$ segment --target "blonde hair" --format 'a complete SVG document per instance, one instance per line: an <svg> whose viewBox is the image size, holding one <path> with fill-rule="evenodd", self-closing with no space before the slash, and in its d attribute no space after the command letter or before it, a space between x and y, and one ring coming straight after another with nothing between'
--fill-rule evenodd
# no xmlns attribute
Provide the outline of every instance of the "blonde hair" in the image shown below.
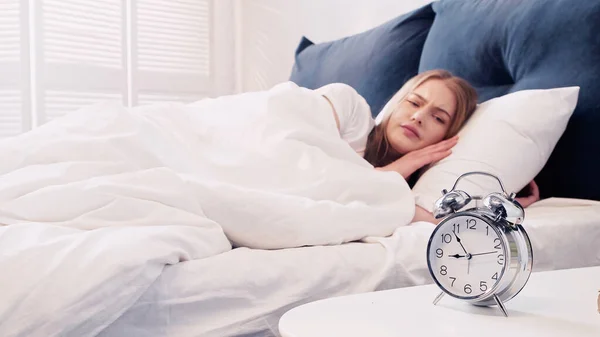
<svg viewBox="0 0 600 337"><path fill-rule="evenodd" d="M369 135L364 156L366 160L376 167L386 166L401 156L391 149L391 148L385 132L391 116L397 103L405 99L406 96L425 82L433 79L442 80L455 96L456 100L456 111L447 133L445 139L452 137L457 134L465 123L473 113L477 105L477 91L466 81L445 70L438 69L424 72L415 76L405 83L402 87L388 102L377 117L377 125L373 129Z"/></svg>

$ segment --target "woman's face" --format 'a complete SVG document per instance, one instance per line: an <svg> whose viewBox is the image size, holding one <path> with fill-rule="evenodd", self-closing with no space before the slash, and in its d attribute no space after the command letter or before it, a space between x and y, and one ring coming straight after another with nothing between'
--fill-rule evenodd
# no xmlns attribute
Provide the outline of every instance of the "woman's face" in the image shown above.
<svg viewBox="0 0 600 337"><path fill-rule="evenodd" d="M396 105L391 115L385 131L388 140L392 148L401 155L442 141L446 135L456 114L456 99L453 93L442 80L430 79L420 85Z"/></svg>

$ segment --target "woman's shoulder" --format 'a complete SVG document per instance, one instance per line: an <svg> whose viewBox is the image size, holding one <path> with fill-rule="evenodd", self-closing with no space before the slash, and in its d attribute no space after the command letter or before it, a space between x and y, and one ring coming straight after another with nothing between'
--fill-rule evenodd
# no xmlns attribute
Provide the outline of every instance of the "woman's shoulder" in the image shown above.
<svg viewBox="0 0 600 337"><path fill-rule="evenodd" d="M371 112L370 107L364 97L360 95L358 91L350 85L343 83L331 83L318 88L313 91L328 98L334 105L338 111L338 113L354 114L358 113L366 117L371 117Z"/></svg>
<svg viewBox="0 0 600 337"><path fill-rule="evenodd" d="M320 87L314 90L321 94L328 94L343 95L349 98L359 98L364 99L358 92L355 88L347 84L338 82L336 83L331 83Z"/></svg>
<svg viewBox="0 0 600 337"><path fill-rule="evenodd" d="M341 137L345 140L358 152L364 151L368 135L374 126L374 120L372 116L370 107L364 97L360 95L356 89L349 85L342 83L332 83L314 90L321 95L326 97L331 103L339 119L339 126Z"/></svg>

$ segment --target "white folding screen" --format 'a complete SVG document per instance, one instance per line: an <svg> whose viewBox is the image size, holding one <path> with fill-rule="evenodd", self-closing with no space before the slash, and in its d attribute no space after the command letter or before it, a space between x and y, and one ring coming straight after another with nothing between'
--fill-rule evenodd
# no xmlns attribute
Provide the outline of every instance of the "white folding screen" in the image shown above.
<svg viewBox="0 0 600 337"><path fill-rule="evenodd" d="M213 56L215 40L212 27L215 13L222 13L222 22L230 22L233 13L228 11L231 2L223 0L217 7L212 0L0 0L0 137L15 135L86 105L100 101L115 100L129 106L164 101L192 101L207 97L230 92L233 87L233 78L228 81L215 77L217 73L231 74L233 57L227 56L218 60ZM232 28L224 32L221 28L217 31L223 42L233 49ZM217 50L228 51L227 47L219 45Z"/></svg>

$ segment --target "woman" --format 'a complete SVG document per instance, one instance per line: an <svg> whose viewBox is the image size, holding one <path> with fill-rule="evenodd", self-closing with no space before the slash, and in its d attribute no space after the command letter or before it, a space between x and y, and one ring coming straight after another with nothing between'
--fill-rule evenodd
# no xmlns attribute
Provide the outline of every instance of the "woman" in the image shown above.
<svg viewBox="0 0 600 337"><path fill-rule="evenodd" d="M408 81L402 87L390 100L377 117L377 124L372 118L368 103L350 86L338 83L325 86L316 90L320 94L325 97L330 104L341 136L360 154L378 170L396 172L403 176L407 181L414 177L420 169L451 155L451 148L457 144L459 131L475 110L477 103L477 93L469 83L445 70L433 70L419 74ZM539 200L539 189L533 180L528 186L528 197L516 198L524 208ZM430 213L417 205L413 221L428 221L434 223L439 221Z"/></svg>

